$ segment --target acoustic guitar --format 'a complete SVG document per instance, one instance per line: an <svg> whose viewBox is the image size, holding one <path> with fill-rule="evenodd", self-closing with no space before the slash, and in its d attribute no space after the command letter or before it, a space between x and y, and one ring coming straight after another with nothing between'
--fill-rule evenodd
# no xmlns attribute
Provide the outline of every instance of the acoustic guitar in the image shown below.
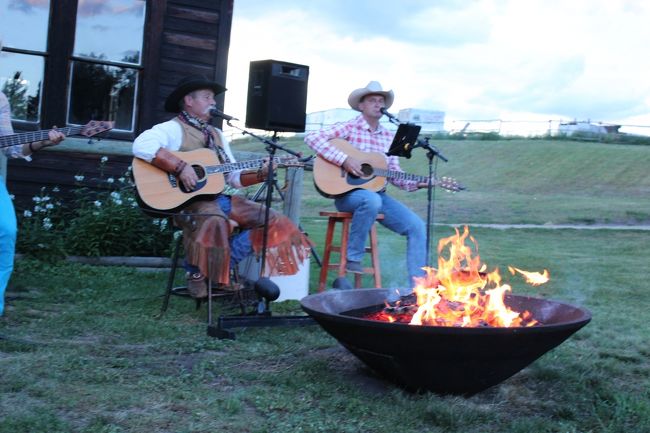
<svg viewBox="0 0 650 433"><path fill-rule="evenodd" d="M347 141L342 139L334 139L329 142L343 152L352 157L361 161L363 176L352 175L342 168L318 156L314 162L313 176L316 189L325 197L332 198L356 189L365 189L377 192L385 188L387 180L393 179L400 180L410 180L420 182L428 182L429 177L406 173L401 171L387 169L387 161L383 154L375 152L363 152L357 149ZM444 177L440 179L432 179L432 185L454 192L466 189L453 178Z"/></svg>
<svg viewBox="0 0 650 433"><path fill-rule="evenodd" d="M108 131L113 128L114 122L110 121L91 121L83 126L73 126L58 128L56 129L67 136L78 135L82 135L88 137L92 137L102 132ZM40 130L37 131L22 133L8 135L0 137L0 148L8 147L28 143L40 141L48 139L48 134L50 130Z"/></svg>
<svg viewBox="0 0 650 433"><path fill-rule="evenodd" d="M241 162L221 164L214 150L207 148L184 152L170 152L182 159L193 168L199 179L193 190L187 190L175 175L168 173L137 157L133 159L132 172L139 200L147 207L154 210L169 212L178 210L192 200L211 198L222 192L225 186L225 180L224 173L240 170L257 168L263 163L264 159L247 160ZM294 157L275 157L273 161L274 166L303 166L304 164Z"/></svg>

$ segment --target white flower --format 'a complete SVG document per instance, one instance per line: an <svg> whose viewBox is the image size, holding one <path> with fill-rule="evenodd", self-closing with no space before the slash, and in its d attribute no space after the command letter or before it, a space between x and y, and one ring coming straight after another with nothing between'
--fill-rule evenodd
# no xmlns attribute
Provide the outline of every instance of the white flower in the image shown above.
<svg viewBox="0 0 650 433"><path fill-rule="evenodd" d="M115 199L113 200L116 205L122 205L123 203L124 202L120 199Z"/></svg>
<svg viewBox="0 0 650 433"><path fill-rule="evenodd" d="M120 183L124 183L126 181L125 177L121 177L119 178L118 179L118 180Z"/></svg>
<svg viewBox="0 0 650 433"><path fill-rule="evenodd" d="M40 200L45 201L49 201L50 199L50 197L49 196L45 196Z"/></svg>
<svg viewBox="0 0 650 433"><path fill-rule="evenodd" d="M43 227L47 230L49 230L53 225L51 222L50 218L44 218L43 221Z"/></svg>
<svg viewBox="0 0 650 433"><path fill-rule="evenodd" d="M114 199L119 199L121 198L120 193L116 191L112 191L110 194L110 196Z"/></svg>
<svg viewBox="0 0 650 433"><path fill-rule="evenodd" d="M37 212L44 212L45 210L46 209L38 205L37 205L35 206L34 207L34 211Z"/></svg>
<svg viewBox="0 0 650 433"><path fill-rule="evenodd" d="M15 195L11 194L9 196L11 200L14 200L15 199Z"/></svg>
<svg viewBox="0 0 650 433"><path fill-rule="evenodd" d="M80 182L84 180L84 176L82 175L75 175L74 177L76 181Z"/></svg>
<svg viewBox="0 0 650 433"><path fill-rule="evenodd" d="M25 210L23 213L24 217L27 217L28 218L32 216L32 212L28 210Z"/></svg>
<svg viewBox="0 0 650 433"><path fill-rule="evenodd" d="M108 157L106 156L102 156L101 161L100 159L101 163L106 163L108 161Z"/></svg>
<svg viewBox="0 0 650 433"><path fill-rule="evenodd" d="M93 213L94 216L98 216L99 214L99 212L95 211Z"/></svg>
<svg viewBox="0 0 650 433"><path fill-rule="evenodd" d="M112 182L113 184L114 180L112 177L107 179L107 183L111 184Z"/></svg>
<svg viewBox="0 0 650 433"><path fill-rule="evenodd" d="M56 186L51 190L54 192L59 192L60 190L58 186Z"/></svg>
<svg viewBox="0 0 650 433"><path fill-rule="evenodd" d="M33 197L32 199L34 202L39 203L41 200L41 198L37 196Z"/></svg>
<svg viewBox="0 0 650 433"><path fill-rule="evenodd" d="M47 204L46 205L46 209L53 209L54 207L54 205L50 203L49 203Z"/></svg>
<svg viewBox="0 0 650 433"><path fill-rule="evenodd" d="M94 203L95 206L97 207L101 207L102 205L101 201L96 200Z"/></svg>

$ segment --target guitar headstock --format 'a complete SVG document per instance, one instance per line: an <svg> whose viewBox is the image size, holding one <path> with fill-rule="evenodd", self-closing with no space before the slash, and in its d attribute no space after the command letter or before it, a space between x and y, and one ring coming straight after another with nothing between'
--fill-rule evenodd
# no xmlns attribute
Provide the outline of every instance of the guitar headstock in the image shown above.
<svg viewBox="0 0 650 433"><path fill-rule="evenodd" d="M88 137L92 137L100 133L110 130L114 127L114 121L96 121L94 120L89 122L81 128L80 135Z"/></svg>
<svg viewBox="0 0 650 433"><path fill-rule="evenodd" d="M466 189L466 187L459 183L456 179L449 177L443 177L437 181L437 185L446 190L452 192L456 192L461 191Z"/></svg>

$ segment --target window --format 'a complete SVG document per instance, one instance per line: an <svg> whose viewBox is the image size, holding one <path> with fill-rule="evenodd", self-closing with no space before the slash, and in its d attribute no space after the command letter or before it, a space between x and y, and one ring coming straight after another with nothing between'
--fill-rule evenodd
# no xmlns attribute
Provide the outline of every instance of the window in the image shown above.
<svg viewBox="0 0 650 433"><path fill-rule="evenodd" d="M41 0L37 1L19 0L0 0L0 35L3 39L4 46L0 56L0 89L10 98L13 120L32 124L33 130L42 123L83 125L90 120L114 120L116 131L135 132L140 73L143 68L142 57L146 8L146 0L105 0L99 1L77 0Z"/></svg>
<svg viewBox="0 0 650 433"><path fill-rule="evenodd" d="M0 54L0 89L8 98L12 108L12 115L14 119L33 122L40 122L40 111L41 89L43 83L44 67L44 61L46 54L48 21L49 17L49 1L40 2L36 5L14 0L0 0L0 33L5 49L14 48L13 53L3 50Z"/></svg>
<svg viewBox="0 0 650 433"><path fill-rule="evenodd" d="M134 130L135 97L138 83L138 70L141 65L142 44L144 32L145 2L141 0L106 0L100 3L88 2L80 2L77 10L76 31L70 82L68 124L82 124L91 119L115 120L115 129L130 131Z"/></svg>

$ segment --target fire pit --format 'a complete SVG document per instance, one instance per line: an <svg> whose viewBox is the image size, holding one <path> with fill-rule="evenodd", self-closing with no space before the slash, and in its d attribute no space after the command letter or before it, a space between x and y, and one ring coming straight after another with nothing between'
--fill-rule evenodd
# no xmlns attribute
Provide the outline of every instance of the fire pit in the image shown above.
<svg viewBox="0 0 650 433"><path fill-rule="evenodd" d="M442 393L473 394L505 380L563 341L591 320L586 310L558 302L510 294L511 286L503 281L498 269L489 271L478 255L478 245L466 226L462 234L455 228L456 234L438 241L438 268L425 267L426 276L414 278L414 292L390 303L391 293L385 289L334 291L306 297L301 302L304 310L351 352L379 373L410 390L428 390ZM549 271L531 272L508 266L513 277L523 276L527 284L540 285L549 281Z"/></svg>
<svg viewBox="0 0 650 433"><path fill-rule="evenodd" d="M388 289L357 289L342 291L333 290L308 296L301 300L301 307L346 348L375 371L389 380L411 391L431 391L443 394L460 394L469 395L482 391L507 379L568 338L591 320L591 314L583 309L560 302L515 295L505 295L504 304L516 311L528 310L539 323L532 327L469 327L421 326L364 319L364 314L382 309L393 291Z"/></svg>

